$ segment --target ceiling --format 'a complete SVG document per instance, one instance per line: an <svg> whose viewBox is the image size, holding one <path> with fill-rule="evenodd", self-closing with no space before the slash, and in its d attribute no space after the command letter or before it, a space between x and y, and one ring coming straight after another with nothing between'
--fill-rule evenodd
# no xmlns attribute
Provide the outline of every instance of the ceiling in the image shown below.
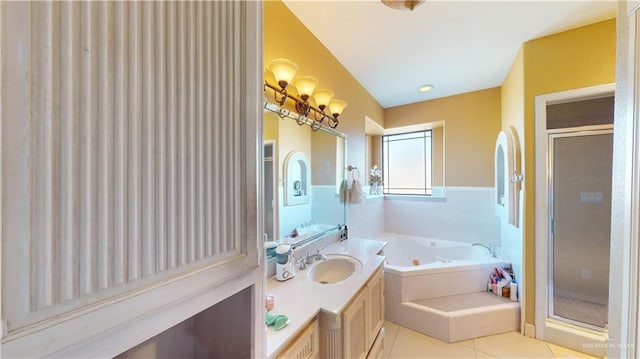
<svg viewBox="0 0 640 359"><path fill-rule="evenodd" d="M521 45L527 41L573 28L616 17L616 1L427 1L416 8L413 12L394 10L375 0L356 1L284 0L285 4L384 108L500 86L509 70ZM433 84L434 88L428 93L418 93L418 87L425 84Z"/></svg>

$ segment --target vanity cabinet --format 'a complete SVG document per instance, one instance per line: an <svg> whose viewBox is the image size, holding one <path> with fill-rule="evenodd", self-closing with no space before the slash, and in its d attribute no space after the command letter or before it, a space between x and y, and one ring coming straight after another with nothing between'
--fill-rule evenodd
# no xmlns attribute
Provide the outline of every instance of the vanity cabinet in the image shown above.
<svg viewBox="0 0 640 359"><path fill-rule="evenodd" d="M343 328L343 349L345 358L365 358L368 352L367 312L368 297L366 291L361 291L349 306L342 312Z"/></svg>
<svg viewBox="0 0 640 359"><path fill-rule="evenodd" d="M301 333L298 337L293 340L276 358L289 359L312 359L319 358L320 353L319 346L319 327L318 320L314 319Z"/></svg>
<svg viewBox="0 0 640 359"><path fill-rule="evenodd" d="M381 355L383 348L384 333L382 329L384 318L384 289L382 267L379 267L342 312L337 316L321 312L320 317L320 357L325 358L375 358Z"/></svg>
<svg viewBox="0 0 640 359"><path fill-rule="evenodd" d="M378 335L376 339L372 345L367 356L367 359L381 359L383 358L384 350L384 338L385 332L384 328L381 328L378 333Z"/></svg>
<svg viewBox="0 0 640 359"><path fill-rule="evenodd" d="M369 343L373 343L376 339L380 330L383 326L384 322L384 310L385 306L384 299L384 278L381 268L374 275L367 285L367 298L366 302L367 316L367 331Z"/></svg>

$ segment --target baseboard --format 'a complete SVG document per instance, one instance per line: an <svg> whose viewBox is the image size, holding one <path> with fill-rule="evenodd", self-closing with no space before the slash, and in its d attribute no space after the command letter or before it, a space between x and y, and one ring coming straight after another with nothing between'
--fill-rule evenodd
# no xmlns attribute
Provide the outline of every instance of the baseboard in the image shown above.
<svg viewBox="0 0 640 359"><path fill-rule="evenodd" d="M527 337L534 338L536 337L535 333L536 333L535 329L535 325L527 323L525 323L524 328L524 335Z"/></svg>

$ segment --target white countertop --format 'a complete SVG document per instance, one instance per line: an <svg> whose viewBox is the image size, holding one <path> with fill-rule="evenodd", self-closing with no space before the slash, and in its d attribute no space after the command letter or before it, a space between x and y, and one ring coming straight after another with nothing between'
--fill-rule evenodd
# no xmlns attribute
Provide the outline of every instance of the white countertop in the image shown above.
<svg viewBox="0 0 640 359"><path fill-rule="evenodd" d="M387 243L382 241L354 238L331 244L321 251L322 254L343 254L357 258L362 264L362 268L344 281L328 285L314 282L308 278L309 267L305 270L296 269L296 278L283 282L279 282L272 277L267 282L267 293L275 295L275 305L270 314L284 314L289 318L290 324L279 331L275 331L272 326L267 328L267 357L271 358L282 349L284 344L316 317L320 310L336 315L340 313L353 297L362 287L373 273L382 265L385 257L377 255Z"/></svg>

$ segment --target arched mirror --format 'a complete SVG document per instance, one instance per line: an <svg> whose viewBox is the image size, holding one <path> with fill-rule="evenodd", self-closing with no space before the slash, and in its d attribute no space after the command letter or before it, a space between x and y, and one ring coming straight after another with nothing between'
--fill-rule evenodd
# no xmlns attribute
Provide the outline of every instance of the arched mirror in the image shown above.
<svg viewBox="0 0 640 359"><path fill-rule="evenodd" d="M286 156L284 164L284 173L283 177L284 181L283 187L284 193L284 206L291 206L309 203L310 191L310 171L311 169L307 157L304 153L297 151L292 151Z"/></svg>
<svg viewBox="0 0 640 359"><path fill-rule="evenodd" d="M509 175L505 171L505 155L502 144L497 145L495 162L496 164L496 204L504 207L505 201L505 175Z"/></svg>

